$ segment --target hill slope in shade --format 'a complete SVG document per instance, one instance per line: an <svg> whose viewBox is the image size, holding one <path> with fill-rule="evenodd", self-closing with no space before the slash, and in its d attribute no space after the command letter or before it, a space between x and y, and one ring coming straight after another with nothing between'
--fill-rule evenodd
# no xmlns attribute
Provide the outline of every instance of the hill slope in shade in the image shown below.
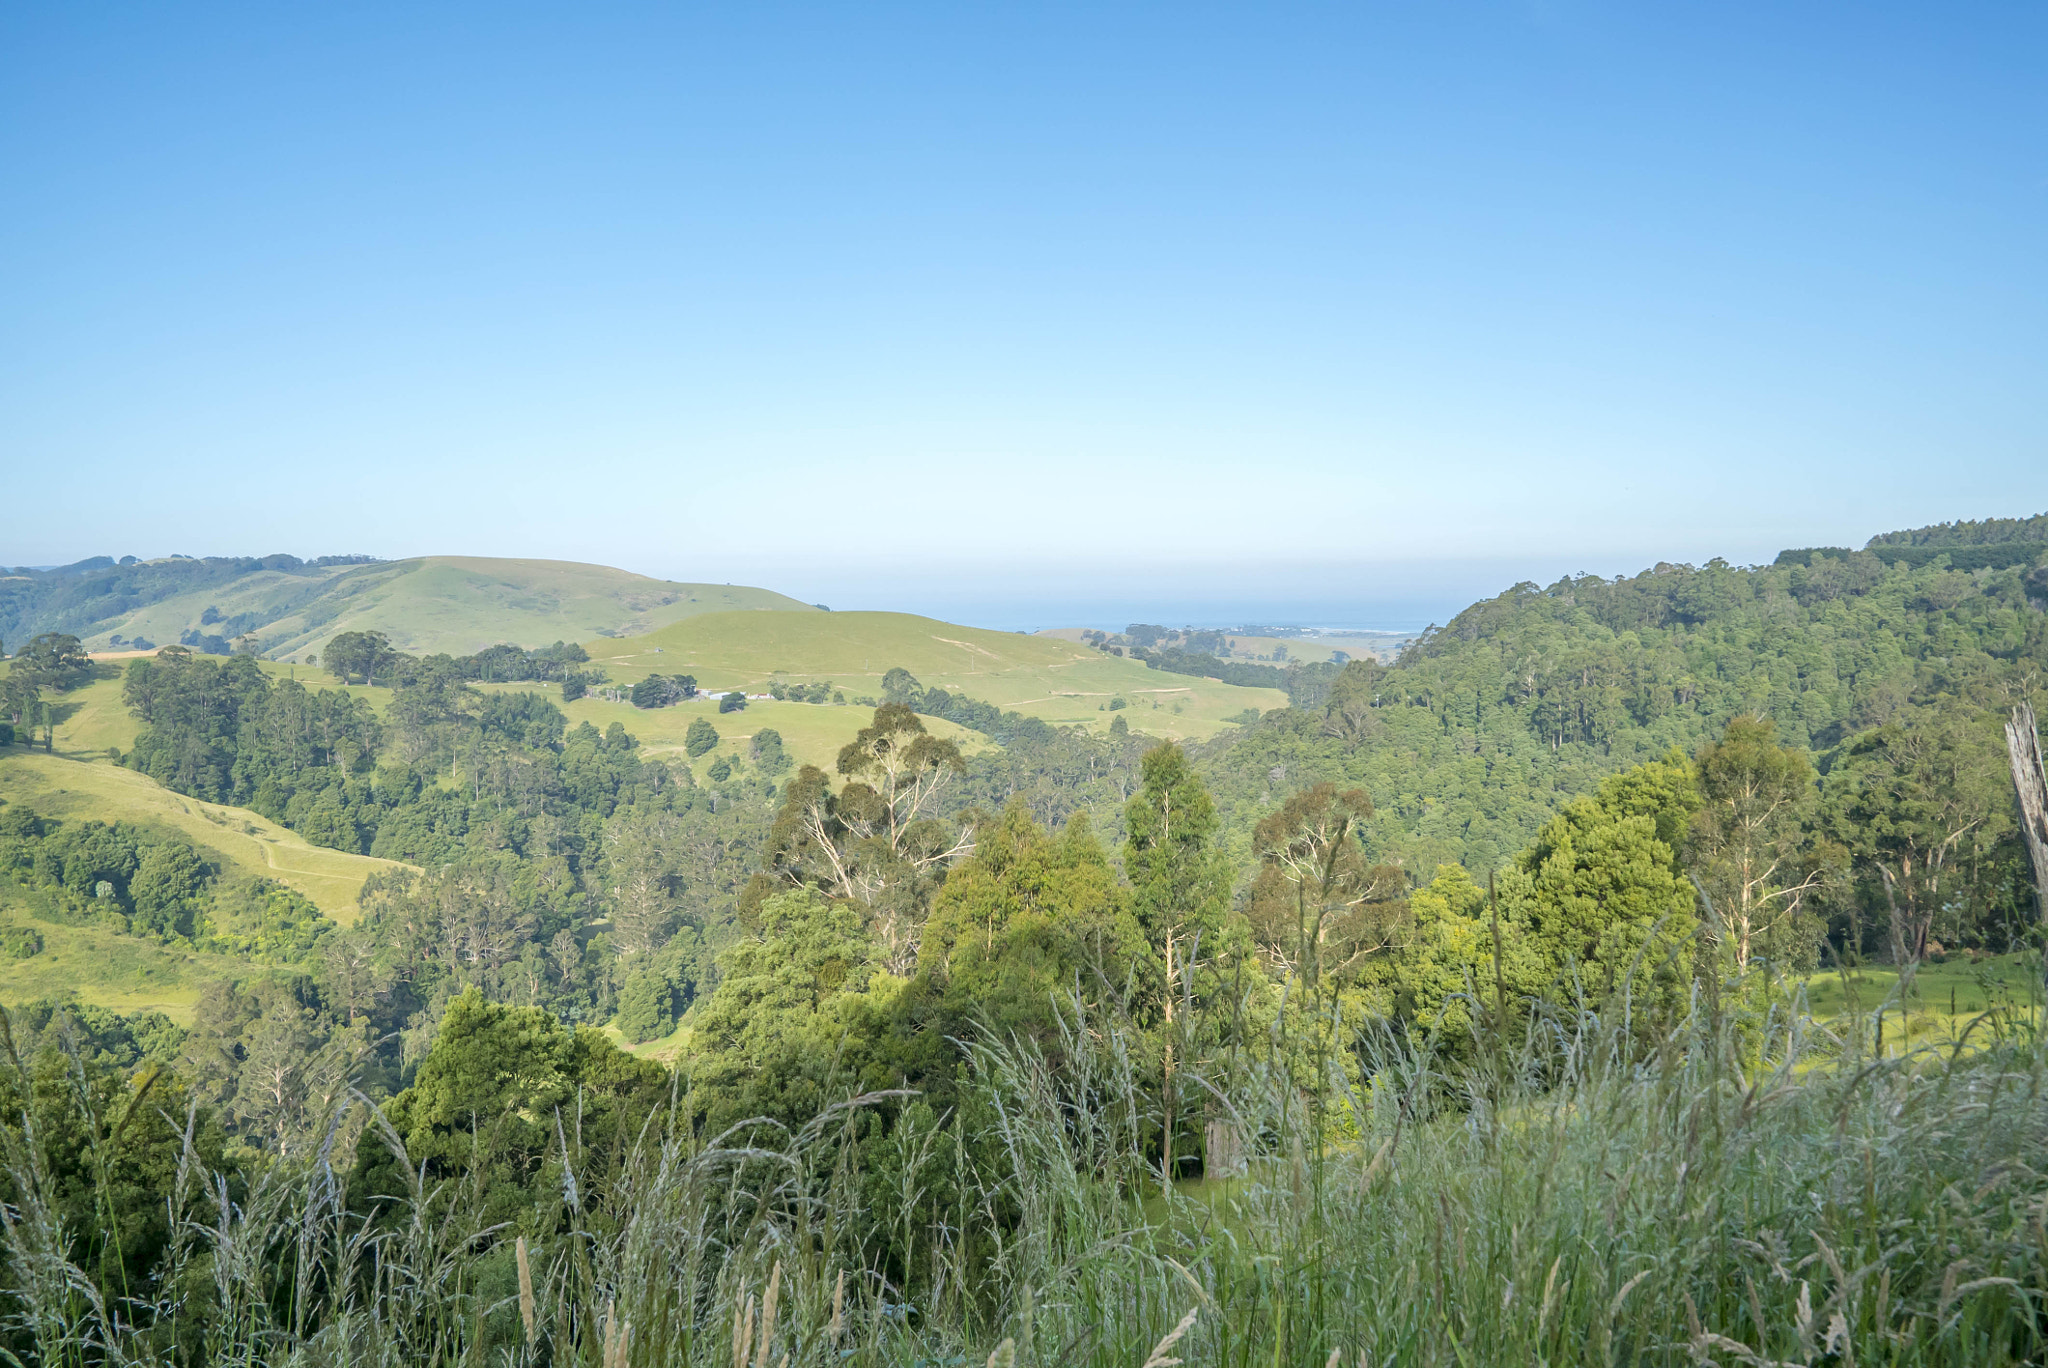
<svg viewBox="0 0 2048 1368"><path fill-rule="evenodd" d="M393 862L314 846L295 833L247 809L211 804L167 790L146 776L105 761L87 762L13 746L0 748L0 799L28 806L44 816L107 822L126 821L172 828L226 865L283 883L308 897L327 915L346 925L358 916L357 895L370 872L400 867Z"/></svg>
<svg viewBox="0 0 2048 1368"><path fill-rule="evenodd" d="M640 637L585 643L593 658L617 680L631 683L652 673L696 675L700 689L764 692L776 678L795 684L829 680L850 695L880 696L883 675L895 666L907 669L927 688L938 687L1057 724L1103 728L1121 714L1133 729L1172 738L1211 736L1244 710L1284 707L1287 699L1281 690L1246 688L1162 672L1058 638L983 630L907 614L875 612L805 614L715 613L693 617ZM1118 698L1126 705L1119 713L1108 708Z"/></svg>
<svg viewBox="0 0 2048 1368"><path fill-rule="evenodd" d="M525 646L645 633L695 613L759 610L817 613L817 608L771 591L744 586L670 582L606 566L557 561L431 555L403 561L289 570L256 569L225 583L207 584L73 628L91 650L112 650L140 637L159 646L176 643L188 632L234 638L252 634L260 653L278 659L310 653L339 631L383 631L400 649L419 654L466 654L503 641Z"/></svg>

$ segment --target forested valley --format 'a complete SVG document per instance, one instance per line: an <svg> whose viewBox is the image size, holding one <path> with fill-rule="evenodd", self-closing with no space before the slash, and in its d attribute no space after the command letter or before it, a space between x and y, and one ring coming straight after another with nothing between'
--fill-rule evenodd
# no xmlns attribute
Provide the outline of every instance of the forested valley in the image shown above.
<svg viewBox="0 0 2048 1368"><path fill-rule="evenodd" d="M1100 730L1055 726L890 670L873 699L786 690L807 707L860 707L858 732L829 766L794 763L768 728L708 782L613 726L571 725L560 705L608 682L580 646L412 656L363 631L324 646L325 681L274 677L251 656L168 647L119 666L136 740L111 760L181 796L248 809L324 848L385 859L344 926L280 883L227 872L175 832L0 806L0 871L43 917L236 960L189 1021L48 999L9 1012L0 1083L2 1346L20 1362L1004 1363L2023 1363L2048 1353L2042 917L2016 748L2048 667L2048 525L2037 519L1924 528L1745 568L1717 562L1516 586L1422 635L1395 660L1275 667L1126 645L1156 670L1285 688L1290 706L1244 716L1210 741L1163 743L1121 710ZM92 669L73 638L46 632L18 654L5 684L12 743L34 743L40 708ZM646 711L695 697L697 679L676 673L615 691ZM1939 1013L1913 994L1939 972L1966 986ZM8 930L0 954L33 958L33 933ZM939 719L988 742L970 751L938 734Z"/></svg>

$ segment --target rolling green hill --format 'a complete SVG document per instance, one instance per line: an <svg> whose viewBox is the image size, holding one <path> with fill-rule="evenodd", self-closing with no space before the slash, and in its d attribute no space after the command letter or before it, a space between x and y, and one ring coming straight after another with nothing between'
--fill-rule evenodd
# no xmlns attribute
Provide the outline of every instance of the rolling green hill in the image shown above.
<svg viewBox="0 0 2048 1368"><path fill-rule="evenodd" d="M816 612L815 607L760 588L671 582L603 566L543 560L431 556L391 562L325 564L280 557L246 560L185 558L42 573L22 572L0 578L0 623L7 641L17 643L45 630L78 635L92 651L118 651L139 640L158 646L210 637L228 641L252 638L259 653L278 660L316 652L323 641L343 630L383 631L398 648L416 654L467 654L503 641L534 648L556 641L646 633L695 613L753 610Z"/></svg>
<svg viewBox="0 0 2048 1368"><path fill-rule="evenodd" d="M343 630L381 630L401 651L465 655L502 641L534 648L554 641L628 635L652 630L692 614L741 610L819 611L786 596L757 588L668 582L608 567L556 561L426 556L418 559L339 568L321 579L317 596L305 597L302 579L262 570L224 589L205 588L177 596L103 625L87 645L109 646L113 635L168 643L187 630L218 630L200 622L209 607L225 620L250 613L265 620L251 629L262 653L278 660L316 651L324 640Z"/></svg>
<svg viewBox="0 0 2048 1368"><path fill-rule="evenodd" d="M562 709L572 725L587 721L603 730L616 721L641 742L646 753L689 766L701 783L718 757L742 758L754 732L766 727L778 731L792 760L830 769L838 752L872 717L871 709L756 700L743 713L718 715L715 702L706 698L662 709L640 709L595 695L563 703L555 686L527 683L478 685L485 692L537 692ZM140 724L122 701L121 659L102 663L100 679L52 699L56 713L54 759L80 762L100 760L111 746L125 751L133 747ZM697 717L711 717L722 739L717 747L692 761L683 754L684 733ZM263 661L263 672L276 679L295 677L315 690L344 689L318 668ZM943 719L926 718L927 729L971 752L992 744L985 737ZM388 687L351 684L344 691L367 700L381 716L393 692ZM43 754L19 746L0 748L0 797L7 791L4 768L13 757ZM640 678L647 672L612 671L624 678ZM852 692L879 687L875 682L854 686L848 677ZM103 820L115 820L132 814L111 813Z"/></svg>
<svg viewBox="0 0 2048 1368"><path fill-rule="evenodd" d="M299 835L246 809L209 803L167 790L146 776L103 760L90 761L43 753L19 745L0 748L0 799L26 805L46 817L132 822L173 829L222 863L284 884L303 894L337 922L352 923L358 914L357 895L370 872L396 867L393 862L312 845Z"/></svg>
<svg viewBox="0 0 2048 1368"><path fill-rule="evenodd" d="M1287 705L1279 689L1244 688L1196 677L1168 674L1061 639L972 628L908 614L877 612L759 614L704 613L637 637L585 643L595 662L620 681L631 682L653 673L695 675L701 689L765 692L772 680L796 683L830 680L849 695L879 696L887 670L903 667L927 687L938 687L1051 723L1106 728L1113 716L1124 715L1133 729L1171 738L1212 736L1249 708L1262 711ZM1125 708L1113 714L1108 706L1119 698Z"/></svg>

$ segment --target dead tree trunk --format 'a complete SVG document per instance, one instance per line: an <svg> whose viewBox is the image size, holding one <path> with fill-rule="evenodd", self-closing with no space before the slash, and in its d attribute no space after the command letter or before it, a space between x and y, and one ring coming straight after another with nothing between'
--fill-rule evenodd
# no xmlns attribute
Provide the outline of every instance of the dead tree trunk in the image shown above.
<svg viewBox="0 0 2048 1368"><path fill-rule="evenodd" d="M2043 922L2048 924L2048 767L2044 767L2042 748L2031 703L2023 702L2017 705L2005 726L2009 758L2021 811L2022 825L2034 875L2038 912ZM2044 954L2044 973L2048 973L2048 954Z"/></svg>

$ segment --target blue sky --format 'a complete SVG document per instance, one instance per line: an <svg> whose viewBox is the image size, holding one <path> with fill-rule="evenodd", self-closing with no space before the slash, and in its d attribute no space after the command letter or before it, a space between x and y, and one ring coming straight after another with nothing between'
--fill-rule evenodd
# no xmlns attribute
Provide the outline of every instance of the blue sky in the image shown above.
<svg viewBox="0 0 2048 1368"><path fill-rule="evenodd" d="M2048 10L2038 5L1557 3L1300 6L14 6L0 12L0 434L8 506L0 562L55 563L97 553L454 552L596 560L672 577L761 582L845 606L906 606L989 620L1204 601L1352 621L1422 614L1521 578L1860 540L1891 526L2048 509Z"/></svg>

